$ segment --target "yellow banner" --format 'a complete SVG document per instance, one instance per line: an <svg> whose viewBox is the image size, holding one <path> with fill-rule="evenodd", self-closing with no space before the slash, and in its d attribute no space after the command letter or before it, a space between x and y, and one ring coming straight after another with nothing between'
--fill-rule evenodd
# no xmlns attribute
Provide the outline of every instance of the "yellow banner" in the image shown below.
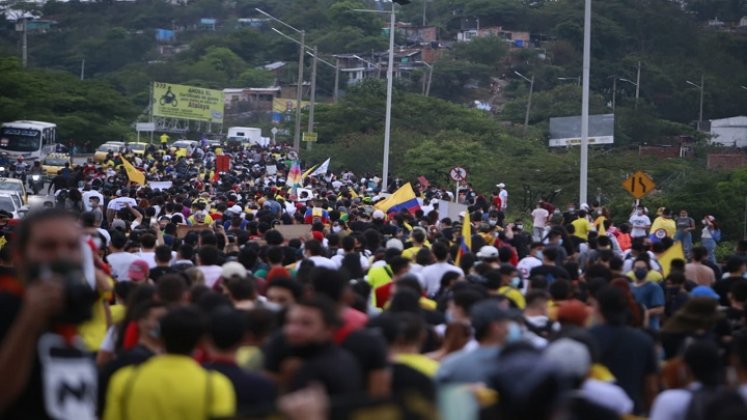
<svg viewBox="0 0 747 420"><path fill-rule="evenodd" d="M273 111L282 113L294 111L296 107L296 99L278 98L273 98ZM309 101L302 101L301 104L302 109L306 108L310 105Z"/></svg>
<svg viewBox="0 0 747 420"><path fill-rule="evenodd" d="M169 83L153 82L153 116L202 121L222 124L224 112L224 96L222 91Z"/></svg>

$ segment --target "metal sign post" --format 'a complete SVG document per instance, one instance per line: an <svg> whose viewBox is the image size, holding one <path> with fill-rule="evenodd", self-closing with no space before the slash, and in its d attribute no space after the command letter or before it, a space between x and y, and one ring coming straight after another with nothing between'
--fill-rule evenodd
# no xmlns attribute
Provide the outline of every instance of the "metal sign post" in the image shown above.
<svg viewBox="0 0 747 420"><path fill-rule="evenodd" d="M458 204L458 194L460 182L464 181L467 177L467 172L464 168L460 167L454 167L449 171L449 175L451 179L455 181L456 185L455 189L454 202Z"/></svg>

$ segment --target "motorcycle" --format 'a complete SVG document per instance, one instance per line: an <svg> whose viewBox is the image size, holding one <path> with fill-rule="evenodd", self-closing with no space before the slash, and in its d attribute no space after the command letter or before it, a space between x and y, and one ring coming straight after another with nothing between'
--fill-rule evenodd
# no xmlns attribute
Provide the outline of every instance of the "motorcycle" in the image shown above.
<svg viewBox="0 0 747 420"><path fill-rule="evenodd" d="M17 179L21 179L24 182L26 182L26 168L24 165L20 164L16 163L14 169L13 177Z"/></svg>
<svg viewBox="0 0 747 420"><path fill-rule="evenodd" d="M29 178L29 186L32 191L34 195L38 195L41 190L43 190L44 184L43 176L38 173L32 173Z"/></svg>

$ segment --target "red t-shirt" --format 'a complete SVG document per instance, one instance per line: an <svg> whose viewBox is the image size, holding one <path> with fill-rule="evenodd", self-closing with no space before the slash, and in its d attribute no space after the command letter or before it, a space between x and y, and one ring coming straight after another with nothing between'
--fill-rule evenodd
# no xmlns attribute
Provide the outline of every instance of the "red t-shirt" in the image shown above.
<svg viewBox="0 0 747 420"><path fill-rule="evenodd" d="M343 325L335 332L334 343L341 344L350 333L364 328L368 320L368 316L365 314L349 307L344 310L342 317L343 319Z"/></svg>

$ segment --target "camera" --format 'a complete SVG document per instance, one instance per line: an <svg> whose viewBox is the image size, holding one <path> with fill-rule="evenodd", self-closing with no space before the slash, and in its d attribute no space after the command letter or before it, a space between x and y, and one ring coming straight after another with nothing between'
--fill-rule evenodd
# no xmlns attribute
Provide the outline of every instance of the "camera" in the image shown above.
<svg viewBox="0 0 747 420"><path fill-rule="evenodd" d="M34 265L31 270L27 278L33 281L43 278L50 277L54 277L63 283L64 287L64 311L53 320L58 323L78 325L92 318L93 313L92 307L96 300L97 295L95 291L87 284L82 266L68 261L58 261L48 264Z"/></svg>

